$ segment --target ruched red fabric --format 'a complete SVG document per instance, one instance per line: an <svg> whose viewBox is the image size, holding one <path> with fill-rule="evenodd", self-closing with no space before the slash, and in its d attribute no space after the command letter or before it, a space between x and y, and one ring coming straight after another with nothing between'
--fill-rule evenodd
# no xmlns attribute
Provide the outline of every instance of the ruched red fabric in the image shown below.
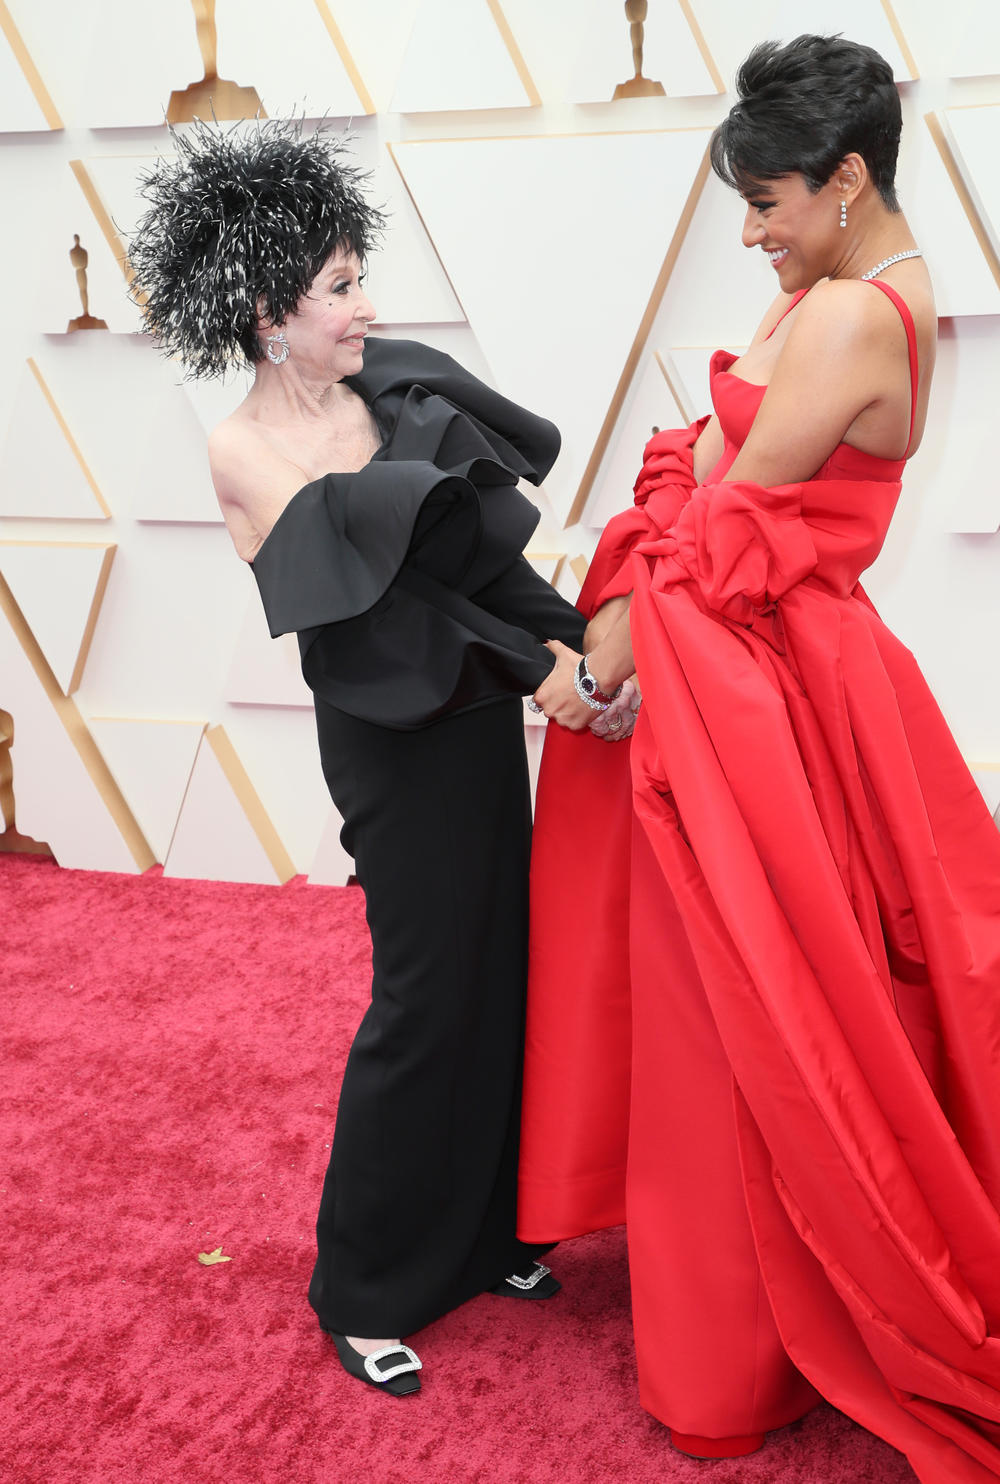
<svg viewBox="0 0 1000 1484"><path fill-rule="evenodd" d="M924 1484L972 1484L1000 1475L1000 837L912 656L882 623L857 581L880 548L898 498L900 467L844 447L813 480L769 489L723 477L759 406L762 390L731 375L725 355L713 361L713 393L728 449L711 483L695 486L690 452L701 426L656 436L648 446L634 509L608 526L580 602L587 613L615 592L632 592L631 633L644 704L632 743L612 746L550 727L540 777L532 878L533 921L519 1227L525 1240L550 1240L627 1219L642 1403L674 1429L713 1438L765 1430L803 1413L819 1393L906 1453Z"/></svg>

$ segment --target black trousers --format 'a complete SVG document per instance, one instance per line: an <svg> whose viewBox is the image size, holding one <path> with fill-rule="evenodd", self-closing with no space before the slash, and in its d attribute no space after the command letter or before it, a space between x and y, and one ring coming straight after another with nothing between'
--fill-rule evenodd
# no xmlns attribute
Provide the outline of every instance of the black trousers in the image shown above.
<svg viewBox="0 0 1000 1484"><path fill-rule="evenodd" d="M318 732L325 778L345 822L342 838L364 887L373 946L372 1000L351 1047L341 1091L332 1150L317 1223L318 1257L308 1296L324 1327L364 1337L408 1335L491 1285L544 1249L524 1246L514 1236L526 963L530 804L520 699L510 697L413 731L394 731L358 720L317 699Z"/></svg>

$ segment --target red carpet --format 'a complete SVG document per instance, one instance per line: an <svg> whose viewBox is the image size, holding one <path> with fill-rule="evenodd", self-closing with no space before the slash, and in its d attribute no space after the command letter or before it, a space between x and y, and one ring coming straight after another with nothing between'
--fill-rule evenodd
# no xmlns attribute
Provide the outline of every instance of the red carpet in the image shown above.
<svg viewBox="0 0 1000 1484"><path fill-rule="evenodd" d="M638 1408L633 1370L623 1234L616 1231L562 1245L554 1261L565 1291L546 1304L481 1297L416 1337L426 1368L421 1396L399 1401L372 1393L342 1373L304 1300L312 1253L312 1222L327 1154L340 1069L366 997L369 947L357 888L253 887L64 871L41 857L0 855L1 938L4 989L2 1319L6 1366L0 1388L0 1479L15 1484L230 1484L579 1484L626 1479L632 1484L902 1484L914 1477L901 1457L827 1407L747 1459L700 1464L671 1450L665 1430ZM203 1267L196 1256L221 1246L231 1262Z"/></svg>

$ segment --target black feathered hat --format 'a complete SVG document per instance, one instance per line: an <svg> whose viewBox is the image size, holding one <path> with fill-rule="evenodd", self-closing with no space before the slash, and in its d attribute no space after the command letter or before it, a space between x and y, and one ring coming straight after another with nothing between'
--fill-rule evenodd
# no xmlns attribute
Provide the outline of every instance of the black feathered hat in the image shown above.
<svg viewBox="0 0 1000 1484"><path fill-rule="evenodd" d="M345 161L346 143L324 128L305 136L301 121L268 119L224 128L198 120L184 132L172 130L178 153L141 176L139 192L150 204L132 238L128 258L134 274L131 295L143 308L147 328L166 354L180 356L192 377L217 377L240 360L255 363L266 355L258 333L258 313L280 325L310 286L330 254L339 246L351 250L363 261L380 238L385 218L361 193L366 174Z"/></svg>

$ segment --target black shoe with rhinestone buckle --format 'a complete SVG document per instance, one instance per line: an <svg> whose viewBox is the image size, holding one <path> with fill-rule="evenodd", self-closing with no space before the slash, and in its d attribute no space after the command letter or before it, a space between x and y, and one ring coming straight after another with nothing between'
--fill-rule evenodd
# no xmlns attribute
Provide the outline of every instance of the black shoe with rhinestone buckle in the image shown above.
<svg viewBox="0 0 1000 1484"><path fill-rule="evenodd" d="M532 1262L528 1268L512 1274L488 1290L491 1294L522 1299L545 1299L551 1297L560 1290L562 1285L551 1275L551 1269L540 1263Z"/></svg>

